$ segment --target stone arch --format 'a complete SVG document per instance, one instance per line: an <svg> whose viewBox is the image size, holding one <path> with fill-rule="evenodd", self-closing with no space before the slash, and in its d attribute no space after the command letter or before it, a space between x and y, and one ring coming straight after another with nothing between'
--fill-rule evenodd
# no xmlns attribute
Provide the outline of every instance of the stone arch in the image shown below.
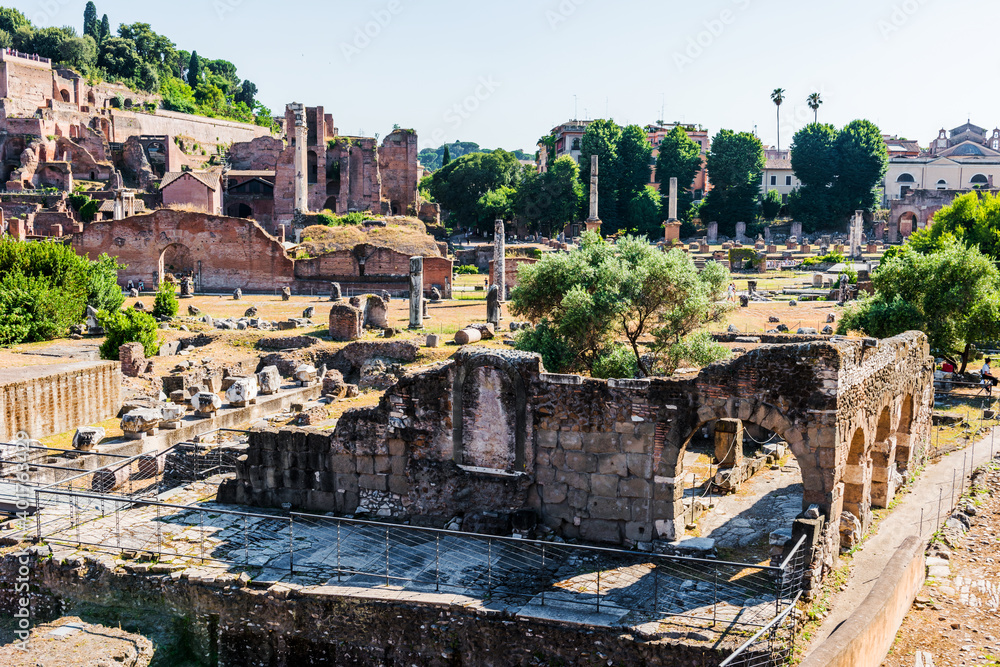
<svg viewBox="0 0 1000 667"><path fill-rule="evenodd" d="M897 483L895 439L892 426L892 416L889 405L882 409L877 423L874 442L872 446L870 456L872 476L871 485L871 506L885 509L891 501L896 489Z"/></svg>
<svg viewBox="0 0 1000 667"><path fill-rule="evenodd" d="M328 197L324 203L323 208L325 210L329 210L334 213L338 212L337 211L337 197L333 196Z"/></svg>
<svg viewBox="0 0 1000 667"><path fill-rule="evenodd" d="M87 95L87 102L91 109L96 105L96 97L94 91L90 90Z"/></svg>
<svg viewBox="0 0 1000 667"><path fill-rule="evenodd" d="M402 215L403 213L401 205L398 200L392 200L390 203L390 214L394 216Z"/></svg>
<svg viewBox="0 0 1000 667"><path fill-rule="evenodd" d="M195 263L190 250L186 245L179 243L173 243L168 245L160 252L159 259L159 281L163 282L165 274L174 274L193 275L195 268Z"/></svg>
<svg viewBox="0 0 1000 667"><path fill-rule="evenodd" d="M66 89L61 89L59 93L61 98L61 101L65 103L71 103L71 97L70 92Z"/></svg>
<svg viewBox="0 0 1000 667"><path fill-rule="evenodd" d="M805 436L809 425L796 422L777 407L762 401L744 400L729 400L721 407L703 406L691 415L697 415L691 420L679 419L665 435L663 448L658 460L654 462L657 476L668 480L673 489L665 492L672 499L670 520L683 515L683 487L677 482L683 470L683 455L693 436L708 423L721 419L736 419L757 425L778 435L787 443L800 468L803 486L803 508L816 503L825 514L830 511L833 497L832 470L825 475L816 455L810 451L810 444Z"/></svg>
<svg viewBox="0 0 1000 667"><path fill-rule="evenodd" d="M896 431L896 454L895 459L898 469L905 472L909 468L912 456L911 443L914 414L914 400L912 394L908 394L902 399L899 422Z"/></svg>
<svg viewBox="0 0 1000 667"><path fill-rule="evenodd" d="M897 223L900 235L905 238L909 236L918 226L919 217L918 214L912 211L906 211L901 213Z"/></svg>
<svg viewBox="0 0 1000 667"><path fill-rule="evenodd" d="M864 527L869 523L871 499L871 469L864 430L859 427L855 431L852 437L847 457L847 464L844 471L844 510L855 516Z"/></svg>
<svg viewBox="0 0 1000 667"><path fill-rule="evenodd" d="M452 394L453 412L453 460L460 465L470 465L467 460L476 460L479 451L467 451L467 435L465 425L467 393L476 388L469 383L475 378L479 369L492 380L500 380L496 406L500 409L494 414L486 415L486 421L492 418L494 422L485 440L481 438L470 443L473 450L478 450L485 444L501 445L506 426L507 446L513 445L513 451L508 451L507 456L487 457L496 460L506 460L509 464L507 470L521 472L526 468L525 442L526 438L526 388L523 378L511 363L499 356L491 354L480 354L456 365ZM509 392L513 405L503 405L503 395ZM492 439L488 436L498 435L492 431L499 431L500 438ZM513 432L513 443L509 437L511 428Z"/></svg>

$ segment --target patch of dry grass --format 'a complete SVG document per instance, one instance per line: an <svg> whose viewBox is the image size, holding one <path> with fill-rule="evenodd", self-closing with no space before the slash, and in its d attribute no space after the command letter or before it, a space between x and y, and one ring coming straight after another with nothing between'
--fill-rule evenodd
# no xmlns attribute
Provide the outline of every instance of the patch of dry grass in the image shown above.
<svg viewBox="0 0 1000 667"><path fill-rule="evenodd" d="M302 234L303 242L299 247L312 257L352 248L359 244L366 243L376 246L383 247L410 255L439 256L440 252L434 238L426 233L426 226L416 218L400 217L385 219L386 225L365 227L350 225L331 227L316 225L306 227Z"/></svg>

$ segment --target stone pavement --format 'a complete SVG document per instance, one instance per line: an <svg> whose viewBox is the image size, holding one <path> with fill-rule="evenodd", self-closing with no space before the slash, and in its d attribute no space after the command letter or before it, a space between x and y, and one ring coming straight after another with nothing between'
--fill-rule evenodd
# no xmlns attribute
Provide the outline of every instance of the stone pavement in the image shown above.
<svg viewBox="0 0 1000 667"><path fill-rule="evenodd" d="M954 452L924 470L911 490L879 525L877 531L854 556L852 571L844 590L832 598L830 613L814 634L810 649L818 646L838 629L870 592L886 564L905 538L915 534L927 541L940 524L951 512L954 506L952 492L954 479L954 502L961 496L960 487L965 485L971 471L991 458L995 451L1000 451L1000 438L996 427L981 440L962 451Z"/></svg>
<svg viewBox="0 0 1000 667"><path fill-rule="evenodd" d="M474 604L526 617L554 618L598 626L628 626L645 633L663 636L679 626L714 642L727 630L763 625L776 614L774 573L754 568L681 559L659 560L641 552L613 553L561 544L475 537L389 524L351 522L330 517L289 515L266 510L243 514L212 502L217 478L162 493L157 501L179 507L85 496L60 496L61 503L43 503L42 536L59 558L81 555L79 546L134 574L164 574L209 582L244 576L256 582L386 590L415 595L451 594L463 604ZM142 561L142 551L161 555L153 561ZM76 507L65 503L70 497L77 500Z"/></svg>

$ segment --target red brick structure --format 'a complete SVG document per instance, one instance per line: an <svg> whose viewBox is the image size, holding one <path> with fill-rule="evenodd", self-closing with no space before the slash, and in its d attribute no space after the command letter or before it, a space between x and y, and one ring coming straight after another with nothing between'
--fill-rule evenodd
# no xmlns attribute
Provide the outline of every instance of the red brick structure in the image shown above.
<svg viewBox="0 0 1000 667"><path fill-rule="evenodd" d="M219 172L203 172L185 171L167 173L162 179L160 187L163 207L184 207L201 211L214 215L222 215L222 189Z"/></svg>
<svg viewBox="0 0 1000 667"><path fill-rule="evenodd" d="M517 275L519 268L523 265L528 265L536 263L538 259L523 257L506 257L504 263L505 285L508 290L518 285ZM490 259L488 267L489 286L492 286L494 275L494 260Z"/></svg>
<svg viewBox="0 0 1000 667"><path fill-rule="evenodd" d="M329 316L329 332L333 341L356 341L363 333L363 314L361 310L345 303L337 303L332 306Z"/></svg>

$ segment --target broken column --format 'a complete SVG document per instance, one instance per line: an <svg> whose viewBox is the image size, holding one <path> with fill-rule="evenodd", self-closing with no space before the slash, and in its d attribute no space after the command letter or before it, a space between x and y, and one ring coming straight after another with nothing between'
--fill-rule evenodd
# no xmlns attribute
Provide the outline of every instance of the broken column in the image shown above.
<svg viewBox="0 0 1000 667"><path fill-rule="evenodd" d="M409 329L419 329L423 327L423 258L419 256L410 257L410 306L409 310L410 316Z"/></svg>
<svg viewBox="0 0 1000 667"><path fill-rule="evenodd" d="M505 300L505 229L503 219L496 219L495 224L494 251L494 272L493 281L499 292L499 298L501 302Z"/></svg>
<svg viewBox="0 0 1000 667"><path fill-rule="evenodd" d="M714 222L709 222L707 229L707 244L712 245L717 244L718 240L718 223L713 221Z"/></svg>
<svg viewBox="0 0 1000 667"><path fill-rule="evenodd" d="M586 230L600 233L601 223L599 216L599 157L594 154L591 158L590 197L589 217L586 222Z"/></svg>
<svg viewBox="0 0 1000 667"><path fill-rule="evenodd" d="M294 114L295 123L294 132L295 153L294 208L297 215L308 212L308 186L307 179L308 167L307 144L307 122L304 105L300 103L292 103L287 106Z"/></svg>
<svg viewBox="0 0 1000 667"><path fill-rule="evenodd" d="M743 463L743 425L740 419L721 419L716 422L715 429L715 457L719 468L740 468Z"/></svg>
<svg viewBox="0 0 1000 667"><path fill-rule="evenodd" d="M664 223L664 241L670 244L680 239L680 224L677 218L677 210L678 182L676 177L671 177L670 180L668 216L668 220Z"/></svg>
<svg viewBox="0 0 1000 667"><path fill-rule="evenodd" d="M855 258L862 258L862 242L863 220L863 211L857 210L851 222L849 242L850 246L850 257Z"/></svg>

